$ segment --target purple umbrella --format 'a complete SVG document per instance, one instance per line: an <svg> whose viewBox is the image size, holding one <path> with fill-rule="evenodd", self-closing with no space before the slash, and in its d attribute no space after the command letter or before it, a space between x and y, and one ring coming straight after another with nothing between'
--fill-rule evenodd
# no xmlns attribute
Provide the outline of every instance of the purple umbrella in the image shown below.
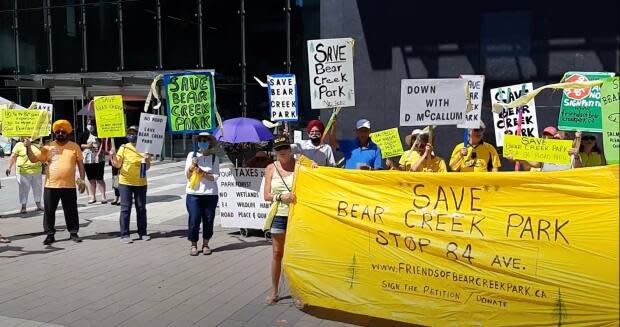
<svg viewBox="0 0 620 327"><path fill-rule="evenodd" d="M236 143L245 143L243 142L256 143L273 140L273 135L270 129L264 126L261 121L250 118L235 118L223 121L222 125L215 131L214 135L217 140L221 142ZM222 137L222 128L224 132Z"/></svg>

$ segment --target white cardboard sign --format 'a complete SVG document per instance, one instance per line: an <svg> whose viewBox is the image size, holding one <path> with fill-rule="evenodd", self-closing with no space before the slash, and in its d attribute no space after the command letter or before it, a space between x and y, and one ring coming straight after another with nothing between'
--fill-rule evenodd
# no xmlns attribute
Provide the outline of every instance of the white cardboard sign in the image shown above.
<svg viewBox="0 0 620 327"><path fill-rule="evenodd" d="M284 121L289 122L298 120L297 91L295 74L280 74L276 75L267 75L267 86L268 90L271 121Z"/></svg>
<svg viewBox="0 0 620 327"><path fill-rule="evenodd" d="M165 130L166 128L167 116L156 115L154 114L141 113L136 150L141 153L160 154L163 145Z"/></svg>
<svg viewBox="0 0 620 327"><path fill-rule="evenodd" d="M468 94L466 94L467 79L405 79L401 80L400 122L400 126L446 125L456 125L464 122Z"/></svg>
<svg viewBox="0 0 620 327"><path fill-rule="evenodd" d="M494 128L496 140L496 145L499 147L503 146L504 134L517 135L519 119L519 111L522 111L521 136L535 137L539 137L536 110L534 98L525 105L517 108L503 108L501 113L493 113ZM499 103L509 103L526 94L533 90L533 83L520 84L497 88L490 90L492 104Z"/></svg>
<svg viewBox="0 0 620 327"><path fill-rule="evenodd" d="M462 123L457 125L458 128L470 128L474 129L480 127L481 117L482 112L481 109L482 108L483 92L485 77L484 75L461 75L460 78L468 80L469 90L469 97L471 104L471 111L465 113L465 119Z"/></svg>
<svg viewBox="0 0 620 327"><path fill-rule="evenodd" d="M271 204L263 199L264 182L263 184L265 170L260 168L221 168L218 180L219 202L221 221L221 226L227 228L239 228L262 229Z"/></svg>
<svg viewBox="0 0 620 327"><path fill-rule="evenodd" d="M339 38L337 39L331 39L309 40L307 44L308 46L308 58L310 85L311 109L318 109L355 106L354 78L353 67L353 46L354 40L351 38Z"/></svg>

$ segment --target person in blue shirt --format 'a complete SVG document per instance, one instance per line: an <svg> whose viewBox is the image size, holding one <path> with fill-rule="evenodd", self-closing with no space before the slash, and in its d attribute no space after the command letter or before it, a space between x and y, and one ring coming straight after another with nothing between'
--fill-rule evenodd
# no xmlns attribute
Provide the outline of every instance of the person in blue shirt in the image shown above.
<svg viewBox="0 0 620 327"><path fill-rule="evenodd" d="M363 119L359 119L356 124L356 138L348 140L336 140L335 131L337 127L337 121L334 119L333 127L330 131L330 142L331 146L339 151L343 154L345 162L344 169L351 169L374 170L383 168L381 149L377 144L373 143L369 136L370 132L370 121Z"/></svg>

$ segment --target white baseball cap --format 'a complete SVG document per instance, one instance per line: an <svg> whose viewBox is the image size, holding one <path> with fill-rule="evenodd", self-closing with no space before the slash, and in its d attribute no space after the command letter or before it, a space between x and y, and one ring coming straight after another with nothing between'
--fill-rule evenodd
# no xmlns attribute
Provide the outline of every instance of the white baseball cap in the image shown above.
<svg viewBox="0 0 620 327"><path fill-rule="evenodd" d="M366 119L361 119L357 121L356 125L356 129L365 128L371 129L370 123L370 121Z"/></svg>

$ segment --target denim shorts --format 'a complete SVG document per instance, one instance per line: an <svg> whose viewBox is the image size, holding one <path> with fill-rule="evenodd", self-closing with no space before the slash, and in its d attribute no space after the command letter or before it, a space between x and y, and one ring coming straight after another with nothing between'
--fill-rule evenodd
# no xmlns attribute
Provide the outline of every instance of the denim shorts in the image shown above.
<svg viewBox="0 0 620 327"><path fill-rule="evenodd" d="M275 216L273 219L270 231L271 234L283 234L286 232L288 217L286 216Z"/></svg>

